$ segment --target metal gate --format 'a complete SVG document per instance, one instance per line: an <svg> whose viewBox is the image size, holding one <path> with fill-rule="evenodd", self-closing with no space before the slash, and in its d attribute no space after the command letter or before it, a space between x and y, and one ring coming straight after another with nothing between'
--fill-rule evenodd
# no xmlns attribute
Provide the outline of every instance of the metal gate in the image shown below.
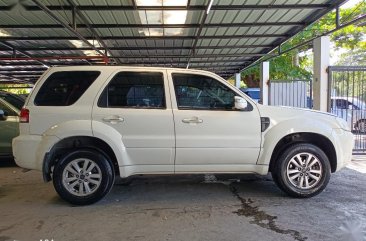
<svg viewBox="0 0 366 241"><path fill-rule="evenodd" d="M312 82L309 80L289 80L285 81L281 80L271 80L269 87L269 105L278 106L287 106L303 108L312 108Z"/></svg>
<svg viewBox="0 0 366 241"><path fill-rule="evenodd" d="M328 111L346 120L348 124L355 136L354 153L357 154L366 154L366 66L331 66L328 68L329 80L329 88Z"/></svg>

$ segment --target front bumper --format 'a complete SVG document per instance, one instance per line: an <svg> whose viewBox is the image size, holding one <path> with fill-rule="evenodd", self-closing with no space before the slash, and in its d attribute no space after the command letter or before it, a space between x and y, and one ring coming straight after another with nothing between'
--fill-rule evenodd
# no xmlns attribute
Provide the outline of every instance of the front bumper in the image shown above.
<svg viewBox="0 0 366 241"><path fill-rule="evenodd" d="M338 171L344 167L348 164L349 164L352 159L352 154L354 143L354 136L350 131L346 131L342 129L334 129L332 133L333 138L337 157L337 166L336 171Z"/></svg>

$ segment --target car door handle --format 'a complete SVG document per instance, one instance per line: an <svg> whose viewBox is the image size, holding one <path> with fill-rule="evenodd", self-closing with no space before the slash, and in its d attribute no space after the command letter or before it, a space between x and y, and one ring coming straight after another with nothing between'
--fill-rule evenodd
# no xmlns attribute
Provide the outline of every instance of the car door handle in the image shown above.
<svg viewBox="0 0 366 241"><path fill-rule="evenodd" d="M181 121L184 123L191 124L198 124L203 123L203 120L198 118L199 117L193 117L189 118L185 118Z"/></svg>
<svg viewBox="0 0 366 241"><path fill-rule="evenodd" d="M115 116L110 116L103 118L104 123L105 122L108 122L113 124L115 123L119 123L124 121L124 118L117 115L113 115Z"/></svg>

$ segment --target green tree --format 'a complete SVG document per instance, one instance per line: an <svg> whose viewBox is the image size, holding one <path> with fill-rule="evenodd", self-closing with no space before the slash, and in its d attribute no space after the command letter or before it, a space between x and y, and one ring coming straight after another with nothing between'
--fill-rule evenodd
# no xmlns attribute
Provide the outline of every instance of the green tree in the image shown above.
<svg viewBox="0 0 366 241"><path fill-rule="evenodd" d="M16 94L29 94L31 89L31 86L26 84L0 84L0 90L10 92Z"/></svg>

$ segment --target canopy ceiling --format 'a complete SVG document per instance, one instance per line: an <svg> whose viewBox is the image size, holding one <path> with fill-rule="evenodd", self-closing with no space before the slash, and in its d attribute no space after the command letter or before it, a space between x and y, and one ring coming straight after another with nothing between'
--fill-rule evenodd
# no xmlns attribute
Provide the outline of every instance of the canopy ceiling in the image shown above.
<svg viewBox="0 0 366 241"><path fill-rule="evenodd" d="M343 2L343 0L212 0L152 0L30 0L0 0L0 81L18 81L35 82L47 67L57 65L76 65L105 64L109 60L109 64L155 66L202 69L214 72L227 78L254 62Z"/></svg>

